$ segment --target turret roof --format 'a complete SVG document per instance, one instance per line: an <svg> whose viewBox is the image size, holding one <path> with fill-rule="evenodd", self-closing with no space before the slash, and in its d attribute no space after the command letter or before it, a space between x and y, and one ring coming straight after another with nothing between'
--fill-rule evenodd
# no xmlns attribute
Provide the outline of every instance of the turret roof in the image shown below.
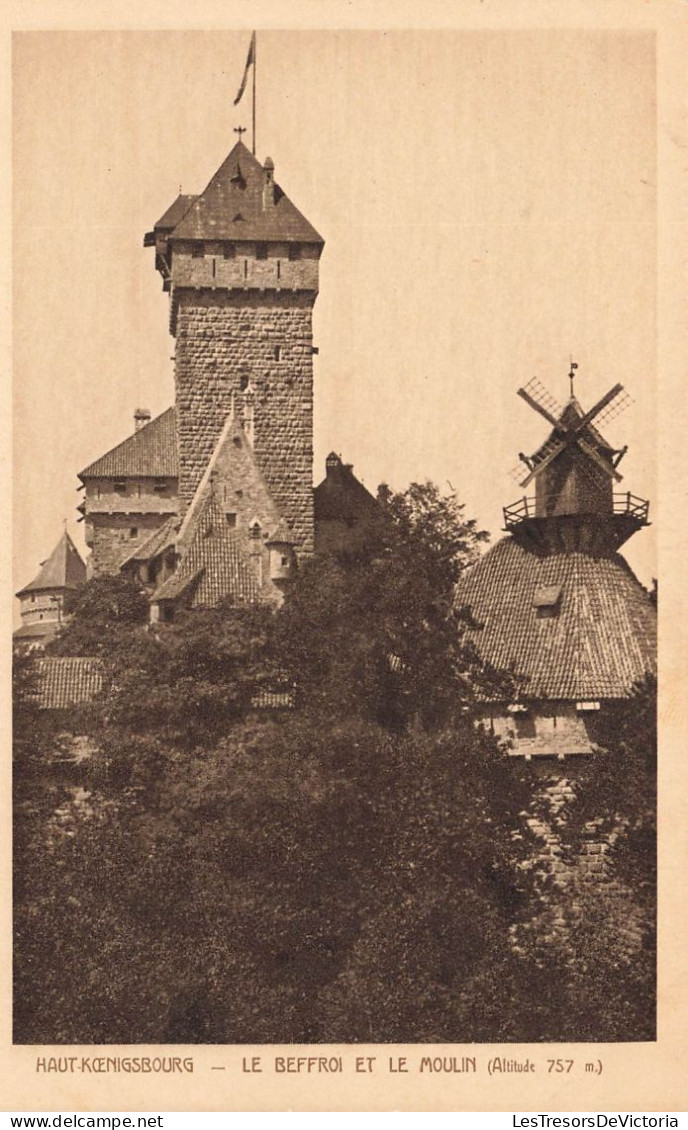
<svg viewBox="0 0 688 1130"><path fill-rule="evenodd" d="M37 576L15 595L19 596L31 592L68 588L73 589L78 587L86 581L86 566L66 530L47 560L43 562Z"/></svg>
<svg viewBox="0 0 688 1130"><path fill-rule="evenodd" d="M176 429L176 409L171 407L143 426L115 447L78 473L80 479L106 477L178 477L178 465Z"/></svg>
<svg viewBox="0 0 688 1130"><path fill-rule="evenodd" d="M272 199L267 207L264 202L265 172L256 157L239 140L201 194L191 198L180 196L155 226L168 228L175 222L169 237L173 240L236 240L324 243L322 237L276 184L271 186ZM185 211L182 204L189 201Z"/></svg>
<svg viewBox="0 0 688 1130"><path fill-rule="evenodd" d="M356 477L350 465L343 462L340 456L333 452L326 459L327 475L314 490L314 514L316 522L329 520L352 521L367 515L371 517L379 516L381 512L377 501Z"/></svg>

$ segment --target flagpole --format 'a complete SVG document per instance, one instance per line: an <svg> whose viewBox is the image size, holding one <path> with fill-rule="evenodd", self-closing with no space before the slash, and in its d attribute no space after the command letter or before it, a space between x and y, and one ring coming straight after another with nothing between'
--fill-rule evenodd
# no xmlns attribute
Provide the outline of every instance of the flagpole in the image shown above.
<svg viewBox="0 0 688 1130"><path fill-rule="evenodd" d="M252 150L254 157L256 153L256 79L257 57L257 37L254 32L253 51L253 57L252 96Z"/></svg>

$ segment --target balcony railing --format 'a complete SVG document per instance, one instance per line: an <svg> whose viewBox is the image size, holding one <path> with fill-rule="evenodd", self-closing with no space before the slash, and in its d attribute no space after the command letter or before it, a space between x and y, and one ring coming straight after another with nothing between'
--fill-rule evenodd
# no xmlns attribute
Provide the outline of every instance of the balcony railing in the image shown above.
<svg viewBox="0 0 688 1130"><path fill-rule="evenodd" d="M614 492L612 514L634 518L640 524L645 524L648 518L649 508L649 502L634 495L630 492ZM503 509L505 529L511 529L527 519L542 516L536 514L536 496L525 496ZM583 509L568 512L579 514L586 513Z"/></svg>

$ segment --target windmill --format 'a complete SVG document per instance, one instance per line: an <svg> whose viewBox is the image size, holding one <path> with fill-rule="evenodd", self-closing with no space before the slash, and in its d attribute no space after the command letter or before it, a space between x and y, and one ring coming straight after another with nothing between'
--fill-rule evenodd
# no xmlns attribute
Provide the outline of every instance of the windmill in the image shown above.
<svg viewBox="0 0 688 1130"><path fill-rule="evenodd" d="M535 494L505 508L505 525L511 531L525 519L567 518L566 535L569 542L574 528L582 533L584 526L586 538L602 536L600 531L613 532L612 541L618 546L641 524L647 521L647 505L629 493L615 492L614 487L622 478L617 468L628 447L615 449L600 433L597 426L620 415L633 401L620 383L615 383L589 410L584 411L573 393L573 381L578 364L571 362L571 397L563 408L535 376L517 394L551 425L552 432L532 456L519 452L520 464L511 472L523 489L534 483ZM561 535L562 530L546 528L540 523L537 536ZM599 526L591 529L590 524L571 520L595 515ZM607 517L632 519L630 523L612 520L611 525L599 521Z"/></svg>
<svg viewBox="0 0 688 1130"><path fill-rule="evenodd" d="M501 738L508 739L514 756L564 757L592 752L599 743L596 718L605 712L608 703L631 696L635 682L655 670L656 613L649 596L618 552L620 546L647 522L648 502L631 494L614 491L621 476L616 468L626 449L615 449L598 430L601 423L619 414L632 401L620 384L615 384L587 411L572 394L562 407L536 377L517 392L550 426L550 433L532 456L521 455L518 476L523 488L534 484L534 496L521 498L503 509L507 536L500 540L459 580L456 590L457 607L469 609L477 627L468 635L482 659L494 669L508 670L517 677L512 699L498 695L477 710L482 723ZM577 366L572 362L569 376L572 382Z"/></svg>

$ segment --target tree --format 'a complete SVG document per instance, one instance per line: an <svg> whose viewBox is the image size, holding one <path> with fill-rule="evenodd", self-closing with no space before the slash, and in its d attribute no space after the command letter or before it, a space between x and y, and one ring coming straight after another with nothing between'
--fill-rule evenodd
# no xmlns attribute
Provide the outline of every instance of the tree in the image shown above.
<svg viewBox="0 0 688 1130"><path fill-rule="evenodd" d="M66 594L64 609L65 615L68 619L66 625L47 650L50 654L68 656L102 656L107 654L119 635L128 634L133 627L145 625L148 619L148 602L141 587L133 578L119 574L92 578L83 586Z"/></svg>
<svg viewBox="0 0 688 1130"><path fill-rule="evenodd" d="M465 516L454 495L443 496L435 485L415 484L400 495L381 487L380 498L383 518L358 556L322 558L309 562L289 594L277 623L276 644L286 672L301 699L317 697L337 715L362 715L391 728L403 729L414 718L429 726L441 724L472 702L478 689L486 684L487 673L465 636L466 619L454 608L454 586L461 571L476 559L480 545L488 536Z"/></svg>

